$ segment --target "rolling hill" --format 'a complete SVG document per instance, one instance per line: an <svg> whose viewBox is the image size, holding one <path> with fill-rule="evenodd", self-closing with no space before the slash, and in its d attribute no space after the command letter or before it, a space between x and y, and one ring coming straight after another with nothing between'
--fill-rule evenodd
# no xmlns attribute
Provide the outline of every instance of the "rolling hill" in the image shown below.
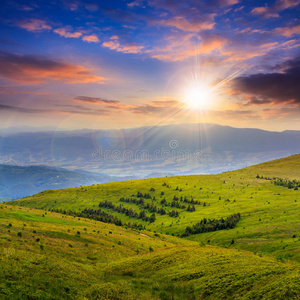
<svg viewBox="0 0 300 300"><path fill-rule="evenodd" d="M2 204L0 208L0 265L0 299L78 299L82 300L103 299L233 299L297 299L300 291L299 274L299 264L292 262L283 263L271 257L264 257L245 251L208 245L200 245L196 242L171 236L145 231L138 231L97 221L33 209Z"/></svg>
<svg viewBox="0 0 300 300"><path fill-rule="evenodd" d="M299 270L300 256L300 226L299 221L300 203L300 154L238 170L215 175L175 176L118 182L60 190L45 191L26 198L2 204L0 211L2 237L1 241L4 252L2 258L6 267L2 273L4 292L18 293L22 290L34 297L36 292L50 299L55 290L59 290L61 298L98 299L298 299L300 292ZM31 284L23 272L40 274ZM46 281L51 282L50 289L46 289ZM21 270L21 277L12 270ZM84 287L78 290L78 281ZM53 277L64 278L61 282Z"/></svg>
<svg viewBox="0 0 300 300"><path fill-rule="evenodd" d="M188 226L192 226L204 219L212 219L219 220L239 213L242 217L233 230L216 230L186 237L200 242L223 246L227 246L234 240L234 247L259 253L271 254L280 259L290 258L300 261L299 225L300 190L275 184L273 178L295 180L299 186L300 154L286 158L238 170L215 175L200 175L167 177L119 182L53 191L45 191L33 196L15 201L11 204L49 210L54 210L72 214L82 213L86 209L93 209L84 215L93 217L99 208L104 214L116 217L126 224L130 223L139 225L146 229L156 232L177 236L183 235ZM155 212L155 221L149 219ZM196 211L190 211L193 205ZM162 207L165 212L161 211Z"/></svg>

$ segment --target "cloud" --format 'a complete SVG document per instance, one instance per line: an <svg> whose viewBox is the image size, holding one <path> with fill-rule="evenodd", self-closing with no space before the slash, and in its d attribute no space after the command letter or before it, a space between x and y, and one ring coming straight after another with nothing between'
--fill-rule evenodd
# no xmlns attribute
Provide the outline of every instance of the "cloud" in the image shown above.
<svg viewBox="0 0 300 300"><path fill-rule="evenodd" d="M240 2L240 0L216 0L218 1L214 1L212 2L216 2L217 5L224 6L231 6Z"/></svg>
<svg viewBox="0 0 300 300"><path fill-rule="evenodd" d="M102 43L102 46L106 47L112 50L116 50L117 52L130 53L141 53L144 47L135 43L129 43L122 45L120 44L118 36L112 36L110 40L111 41L109 41Z"/></svg>
<svg viewBox="0 0 300 300"><path fill-rule="evenodd" d="M268 97L262 96L246 96L242 98L244 99L242 100L247 100L247 101L244 105L244 106L257 105L263 105L270 104L273 102Z"/></svg>
<svg viewBox="0 0 300 300"><path fill-rule="evenodd" d="M82 40L90 43L92 42L94 43L98 43L99 41L98 37L94 34L86 36L84 36L82 38Z"/></svg>
<svg viewBox="0 0 300 300"><path fill-rule="evenodd" d="M64 113L73 114L100 115L109 115L111 114L109 110L105 109L93 109L79 105L74 105L64 104L60 104L62 105L57 105L55 106L59 108L58 110L57 108L52 111L54 113Z"/></svg>
<svg viewBox="0 0 300 300"><path fill-rule="evenodd" d="M133 7L138 7L143 5L143 1L141 0L135 0L135 1L128 3L127 2L127 6L132 8Z"/></svg>
<svg viewBox="0 0 300 300"><path fill-rule="evenodd" d="M18 113L33 114L49 113L52 114L72 114L93 115L110 115L109 111L105 109L91 109L78 105L79 106L66 105L61 105L56 107L65 107L61 109L55 109L51 108L47 109L41 109L25 107L7 105L3 104L0 104L0 113L2 112L9 111Z"/></svg>
<svg viewBox="0 0 300 300"><path fill-rule="evenodd" d="M89 4L85 4L85 8L91 12L94 12L99 10L99 7L97 3L87 3Z"/></svg>
<svg viewBox="0 0 300 300"><path fill-rule="evenodd" d="M300 0L277 0L273 7L273 9L280 11L283 10L295 7L299 5L300 4Z"/></svg>
<svg viewBox="0 0 300 300"><path fill-rule="evenodd" d="M208 34L198 35L194 33L172 33L172 34L163 39L163 44L152 49L147 51L153 59L154 58L165 61L180 61L192 56L199 55L201 54L206 55L210 54L214 52L222 52L222 48L226 45L227 41L226 38L216 34Z"/></svg>
<svg viewBox="0 0 300 300"><path fill-rule="evenodd" d="M156 106L176 106L182 102L175 100L156 100L154 101L153 101L150 103Z"/></svg>
<svg viewBox="0 0 300 300"><path fill-rule="evenodd" d="M82 33L78 31L72 32L73 30L71 26L65 26L67 27L58 28L54 30L53 31L63 37L68 38L78 38L82 36Z"/></svg>
<svg viewBox="0 0 300 300"><path fill-rule="evenodd" d="M194 32L198 32L204 30L208 30L213 29L215 24L214 19L214 18L216 14L208 14L203 16L200 20L189 20L185 17L181 16L176 16L172 18L163 20L158 20L152 21L152 24L156 24L164 26L168 26L175 27L181 30L185 31Z"/></svg>
<svg viewBox="0 0 300 300"><path fill-rule="evenodd" d="M41 95L45 95L49 93L42 92L30 91L23 90L20 90L4 87L0 87L0 94L14 95L23 94Z"/></svg>
<svg viewBox="0 0 300 300"><path fill-rule="evenodd" d="M34 109L26 107L10 106L11 105L0 104L0 112L3 111L12 111L22 113L38 113L47 112L47 110Z"/></svg>
<svg viewBox="0 0 300 300"><path fill-rule="evenodd" d="M203 40L200 47L200 52L203 53L210 53L215 50L218 49L220 49L219 50L223 48L227 42L227 40L219 35L210 35L203 39Z"/></svg>
<svg viewBox="0 0 300 300"><path fill-rule="evenodd" d="M111 104L109 105L116 104L120 104L120 101L116 100L109 100L101 98L95 97L82 96L78 96L74 98L73 99L73 100L81 102L84 102L94 104Z"/></svg>
<svg viewBox="0 0 300 300"><path fill-rule="evenodd" d="M234 5L240 2L239 0L223 0L201 1L185 1L163 0L151 0L147 3L156 9L157 17L148 17L147 22L150 25L172 27L183 31L192 32L200 32L206 30L212 30L215 26L215 18L223 8Z"/></svg>
<svg viewBox="0 0 300 300"><path fill-rule="evenodd" d="M231 62L245 61L252 58L257 57L261 57L282 45L275 41L273 42L267 42L259 44L260 41L254 44L252 40L249 44L249 40L237 39L233 39L228 41L226 47L222 49L221 53L224 57L228 56L227 57L226 61Z"/></svg>
<svg viewBox="0 0 300 300"><path fill-rule="evenodd" d="M283 10L295 7L299 5L300 4L300 0L278 0L271 6L257 7L253 9L252 9L251 13L257 15L261 15L265 18L278 18L279 16L279 12Z"/></svg>
<svg viewBox="0 0 300 300"><path fill-rule="evenodd" d="M31 55L17 55L9 53L0 52L0 77L6 78L12 80L25 83L45 83L49 80L59 81L66 83L95 83L102 84L106 82L108 78L101 77L94 74L82 66L54 60L43 57Z"/></svg>
<svg viewBox="0 0 300 300"><path fill-rule="evenodd" d="M126 109L136 114L153 115L159 115L169 113L167 114L173 113L179 110L180 108L180 102L176 100L155 100L157 101L152 101L146 104L142 105L137 105L125 106L125 110Z"/></svg>
<svg viewBox="0 0 300 300"><path fill-rule="evenodd" d="M278 18L279 16L278 12L275 12L270 9L271 8L265 7L258 7L254 8L251 12L252 14L259 15L263 15L264 18Z"/></svg>
<svg viewBox="0 0 300 300"><path fill-rule="evenodd" d="M297 25L289 27L283 27L274 29L272 32L276 34L281 35L288 37L298 34L300 34L300 24Z"/></svg>
<svg viewBox="0 0 300 300"><path fill-rule="evenodd" d="M215 11L225 7L234 5L240 2L240 0L221 0L199 1L186 1L166 0L151 0L147 2L152 6L162 9L167 10L171 12L176 13L185 11L190 10L190 12L194 11L198 14L199 12L208 11Z"/></svg>
<svg viewBox="0 0 300 300"><path fill-rule="evenodd" d="M93 43L98 43L99 41L99 40L96 34L94 34L82 36L83 33L88 33L83 30L79 31L73 31L73 28L70 26L66 26L64 27L58 28L54 30L53 31L63 37L68 38L78 38L82 37L82 40L86 42Z"/></svg>
<svg viewBox="0 0 300 300"><path fill-rule="evenodd" d="M177 110L181 106L181 102L174 100L161 100L151 101L146 104L142 105L123 104L118 100L109 100L101 98L96 97L82 96L78 96L72 99L73 101L93 104L97 104L104 105L105 109L112 109L117 110L128 111L137 114L153 115L157 115L165 113L171 113Z"/></svg>
<svg viewBox="0 0 300 300"><path fill-rule="evenodd" d="M289 120L294 119L299 120L300 118L300 107L295 108L284 107L282 107L278 109L271 109L267 108L263 110L262 117L266 118L267 119L281 119L288 118Z"/></svg>
<svg viewBox="0 0 300 300"><path fill-rule="evenodd" d="M178 108L165 107L149 105L150 104L145 104L147 105L138 105L134 107L129 108L129 112L130 111L136 114L142 114L147 115L160 114L166 112L171 112L177 110Z"/></svg>
<svg viewBox="0 0 300 300"><path fill-rule="evenodd" d="M228 118L233 119L240 119L241 116L244 120L245 118L247 119L257 118L260 116L257 116L256 112L251 110L232 110L228 109L230 110L225 110L221 111L213 110L209 111L209 113L216 117Z"/></svg>
<svg viewBox="0 0 300 300"><path fill-rule="evenodd" d="M47 30L51 30L52 28L45 20L30 18L32 19L27 19L21 20L16 22L16 25L21 28L28 30L26 31L37 32L41 32Z"/></svg>
<svg viewBox="0 0 300 300"><path fill-rule="evenodd" d="M78 10L81 4L80 1L74 0L62 0L63 3L66 9L73 11L74 11Z"/></svg>
<svg viewBox="0 0 300 300"><path fill-rule="evenodd" d="M275 73L261 73L255 74L245 77L240 77L234 80L233 88L237 93L253 95L257 97L248 104L262 104L266 103L267 99L271 100L273 104L295 104L300 105L300 56L286 62L275 67L280 71Z"/></svg>

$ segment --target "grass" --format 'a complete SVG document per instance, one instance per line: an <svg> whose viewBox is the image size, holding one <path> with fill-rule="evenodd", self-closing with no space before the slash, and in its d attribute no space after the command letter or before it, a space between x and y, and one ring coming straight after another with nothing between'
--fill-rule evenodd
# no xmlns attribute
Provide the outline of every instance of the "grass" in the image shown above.
<svg viewBox="0 0 300 300"><path fill-rule="evenodd" d="M164 207L167 212L174 209L179 212L179 217L172 217L156 213L156 221L151 223L131 218L107 208L100 208L105 211L120 218L123 222L139 222L148 230L162 234L179 236L184 232L186 227L194 224L205 218L225 218L236 213L241 213L241 219L235 228L230 230L223 230L190 236L186 238L201 244L207 244L226 247L233 247L237 249L250 251L263 256L270 255L280 260L292 260L300 262L300 225L299 220L300 198L300 190L296 190L274 185L271 181L256 178L257 174L266 177L277 177L300 180L300 155L295 155L290 157L235 171L223 173L218 175L207 175L179 176L119 182L53 191L47 191L9 203L16 205L49 210L54 209L59 209L79 211L85 208L92 208L97 209L99 202L110 201L115 205L121 205L139 212L143 208L133 203L126 203L118 201L122 197L128 198L136 196L137 192L148 193L157 200L144 199L145 203L154 204L159 208L163 206L159 202L165 197L168 202L172 202L174 196L200 201L202 205L195 205L196 211L192 212L167 206ZM151 212L146 211L149 217ZM205 201L207 206L202 206Z"/></svg>
<svg viewBox="0 0 300 300"><path fill-rule="evenodd" d="M273 184L270 180L260 179L256 175L300 180L300 154L287 158L217 175L179 176L110 183L54 191L50 190L19 200L0 204L0 298L9 299L234 299L299 299L300 291L300 226L299 221L300 191ZM147 229L140 231L67 214L69 210L79 212L85 208L98 209L99 202L109 201L116 205L121 205L139 212L144 208L133 203L121 202L120 198L136 197L138 192L151 195L151 199L144 199L145 204L154 204L158 208L163 207L167 212L175 210L179 213L178 217L156 214L156 220L152 223L129 217L108 208L100 208L126 222L139 222ZM187 226L191 226L204 218L211 219L225 218L238 212L242 215L235 228L191 235L186 238L179 238ZM201 202L194 212L163 205L159 202L165 197L167 202L171 203L175 195L182 206L181 197ZM66 210L66 214L54 213L52 209ZM146 211L149 217L152 212Z"/></svg>
<svg viewBox="0 0 300 300"><path fill-rule="evenodd" d="M162 234L156 234L150 231L139 232L110 224L24 207L1 204L0 212L0 299L151 299L297 299L300 292L300 277L299 264L293 261L283 262L272 257L262 257L252 252L210 245L201 245L197 242Z"/></svg>

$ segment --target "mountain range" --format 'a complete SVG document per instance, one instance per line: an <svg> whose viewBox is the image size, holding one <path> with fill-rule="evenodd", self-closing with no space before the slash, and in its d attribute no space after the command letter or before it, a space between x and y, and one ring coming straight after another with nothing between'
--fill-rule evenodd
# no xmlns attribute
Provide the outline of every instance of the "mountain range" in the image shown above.
<svg viewBox="0 0 300 300"><path fill-rule="evenodd" d="M173 125L146 127L112 130L92 130L88 129L71 131L55 131L51 129L37 132L19 132L12 130L3 131L0 140L0 164L24 166L43 165L58 168L63 168L74 171L84 171L111 176L132 176L132 174L137 178L172 175L193 174L214 174L226 171L233 170L298 153L300 148L300 131L290 131L276 132L247 128L237 128L212 124L179 124Z"/></svg>
<svg viewBox="0 0 300 300"><path fill-rule="evenodd" d="M115 177L98 174L94 174L82 171L81 173L67 170L62 168L54 168L43 166L21 166L0 165L0 202L25 197L45 190L56 189L61 189L86 185L90 185L127 179L131 179L134 177Z"/></svg>

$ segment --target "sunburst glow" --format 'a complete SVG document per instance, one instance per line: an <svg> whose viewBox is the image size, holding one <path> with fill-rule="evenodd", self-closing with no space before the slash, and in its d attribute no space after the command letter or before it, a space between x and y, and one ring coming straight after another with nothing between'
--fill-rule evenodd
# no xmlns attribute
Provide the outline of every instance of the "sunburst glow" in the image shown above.
<svg viewBox="0 0 300 300"><path fill-rule="evenodd" d="M203 85L198 84L200 85L194 85L187 88L184 94L184 102L191 108L207 108L210 104L210 103L213 99L212 90L210 87Z"/></svg>

